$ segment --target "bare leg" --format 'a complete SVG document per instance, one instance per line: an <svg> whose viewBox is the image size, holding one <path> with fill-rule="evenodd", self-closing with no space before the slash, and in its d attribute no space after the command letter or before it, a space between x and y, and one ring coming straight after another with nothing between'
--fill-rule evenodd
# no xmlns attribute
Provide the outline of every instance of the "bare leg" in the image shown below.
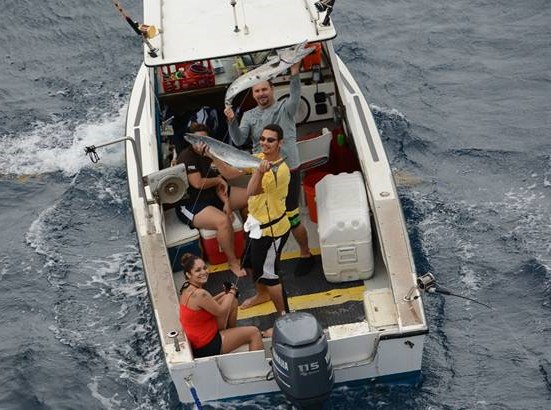
<svg viewBox="0 0 551 410"><path fill-rule="evenodd" d="M284 313L285 311L285 306L283 297L282 284L277 284L279 285L269 286L267 288L270 298L275 306L276 310L280 315Z"/></svg>
<svg viewBox="0 0 551 410"><path fill-rule="evenodd" d="M245 188L232 186L230 193L230 203L233 210L241 209L247 206L248 196Z"/></svg>
<svg viewBox="0 0 551 410"><path fill-rule="evenodd" d="M220 331L222 339L222 353L228 353L245 344L248 344L250 351L263 349L263 344L260 332L258 328L254 326L246 326L242 327L233 328Z"/></svg>
<svg viewBox="0 0 551 410"><path fill-rule="evenodd" d="M193 224L198 228L216 230L218 243L223 251L226 255L228 260L228 264L233 273L238 277L247 275L240 265L239 259L236 257L234 247L234 235L232 223L228 216L223 212L214 207L210 206L204 209L194 217Z"/></svg>
<svg viewBox="0 0 551 410"><path fill-rule="evenodd" d="M311 256L308 244L308 238L307 231L304 225L302 223L297 226L291 231L294 237L300 248L300 257L307 257Z"/></svg>
<svg viewBox="0 0 551 410"><path fill-rule="evenodd" d="M245 300L240 306L241 309L246 309L256 305L261 304L270 300L271 299L270 294L267 286L257 283L256 284L256 294L253 296Z"/></svg>

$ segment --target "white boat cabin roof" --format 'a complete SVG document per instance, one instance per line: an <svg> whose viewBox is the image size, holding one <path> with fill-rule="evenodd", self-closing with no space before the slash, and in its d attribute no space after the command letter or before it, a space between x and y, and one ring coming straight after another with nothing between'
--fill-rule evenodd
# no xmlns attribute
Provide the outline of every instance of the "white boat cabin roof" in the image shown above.
<svg viewBox="0 0 551 410"><path fill-rule="evenodd" d="M315 0L237 0L234 8L229 0L145 0L144 5L144 24L153 25L159 29L160 33L148 41L158 50L157 57L149 56L148 49L144 44L144 61L147 66L165 65L181 62L236 55L258 51L285 47L300 43L306 40L310 42L327 40L336 37L336 32L332 24L325 26L321 25L326 13L319 13L314 5ZM237 32L234 16L234 11L237 21Z"/></svg>

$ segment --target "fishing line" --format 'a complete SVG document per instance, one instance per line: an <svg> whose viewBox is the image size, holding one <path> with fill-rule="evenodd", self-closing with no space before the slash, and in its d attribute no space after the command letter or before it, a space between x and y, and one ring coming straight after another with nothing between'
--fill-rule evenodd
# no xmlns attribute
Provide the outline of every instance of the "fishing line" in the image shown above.
<svg viewBox="0 0 551 410"><path fill-rule="evenodd" d="M518 352L522 353L532 366L538 369L542 375L547 389L551 392L551 380L547 371L544 366L535 353L530 352L521 342L511 327L503 317L500 311L489 305L467 296L455 293L444 287L437 284L432 274L429 273L417 278L417 288L433 294L437 293L448 296L453 296L468 300L485 307L495 313L502 324L503 324ZM416 297L410 299L416 299Z"/></svg>

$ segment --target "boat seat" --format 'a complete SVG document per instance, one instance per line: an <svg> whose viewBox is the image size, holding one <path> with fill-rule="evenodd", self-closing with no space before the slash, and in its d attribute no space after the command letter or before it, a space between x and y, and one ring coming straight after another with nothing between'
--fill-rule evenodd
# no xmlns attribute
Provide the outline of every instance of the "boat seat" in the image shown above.
<svg viewBox="0 0 551 410"><path fill-rule="evenodd" d="M175 208L171 208L164 211L164 231L165 241L167 248L170 248L184 244L197 240L199 237L199 232L196 228L191 228L186 224L179 220L176 214Z"/></svg>
<svg viewBox="0 0 551 410"><path fill-rule="evenodd" d="M315 137L304 139L297 141L297 145L300 163L298 168L302 171L310 169L324 164L329 160L330 152L330 145L332 138L332 132L327 128L323 128L321 135Z"/></svg>

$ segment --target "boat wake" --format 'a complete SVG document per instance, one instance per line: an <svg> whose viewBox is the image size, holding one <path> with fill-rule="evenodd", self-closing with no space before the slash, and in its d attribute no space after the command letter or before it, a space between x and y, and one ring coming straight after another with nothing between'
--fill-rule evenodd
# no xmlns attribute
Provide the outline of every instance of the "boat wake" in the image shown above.
<svg viewBox="0 0 551 410"><path fill-rule="evenodd" d="M60 121L53 123L35 122L30 130L17 135L0 135L0 175L5 175L20 178L58 172L65 176L73 176L81 169L92 165L84 153L84 146L97 144L123 135L124 131L123 123L126 108L122 107L115 115L111 113L105 114L97 120L76 125L68 121ZM102 151L102 164L114 166L123 166L123 146L116 146Z"/></svg>

